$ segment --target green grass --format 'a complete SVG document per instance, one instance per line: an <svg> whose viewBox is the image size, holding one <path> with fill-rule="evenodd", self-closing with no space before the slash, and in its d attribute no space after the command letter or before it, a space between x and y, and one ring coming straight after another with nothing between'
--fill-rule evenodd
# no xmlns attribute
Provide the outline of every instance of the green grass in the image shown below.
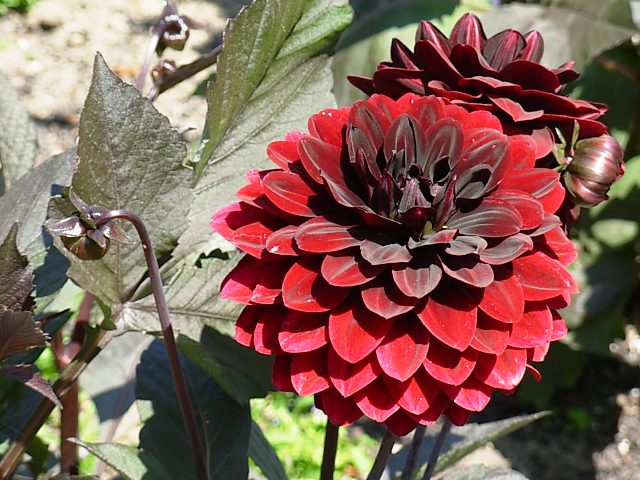
<svg viewBox="0 0 640 480"><path fill-rule="evenodd" d="M10 9L22 12L25 12L36 3L37 0L0 0L0 15L6 14Z"/></svg>
<svg viewBox="0 0 640 480"><path fill-rule="evenodd" d="M269 395L264 399L251 400L252 418L262 429L265 435L277 453L290 479L302 480L319 478L320 468L322 458L326 415L313 407L313 397L298 397L293 394L277 392ZM338 451L336 461L336 479L354 479L365 478L372 465L377 449L377 441L367 435L359 427L342 427L339 431Z"/></svg>

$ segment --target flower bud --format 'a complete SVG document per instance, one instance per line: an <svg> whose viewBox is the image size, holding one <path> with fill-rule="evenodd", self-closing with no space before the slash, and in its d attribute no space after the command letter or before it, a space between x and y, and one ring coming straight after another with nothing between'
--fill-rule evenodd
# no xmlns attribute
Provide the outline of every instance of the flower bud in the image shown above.
<svg viewBox="0 0 640 480"><path fill-rule="evenodd" d="M165 48L171 48L179 51L183 50L190 33L191 22L188 17L176 14L169 14L160 20L161 33L156 50L159 55L163 52Z"/></svg>
<svg viewBox="0 0 640 480"><path fill-rule="evenodd" d="M608 198L607 193L610 187L624 172L623 157L623 150L616 140L612 136L606 135L584 139L575 143L573 154L569 161L563 176L565 185L572 200L578 205L585 207L595 206Z"/></svg>
<svg viewBox="0 0 640 480"><path fill-rule="evenodd" d="M109 248L111 240L127 244L133 243L126 233L113 221L108 221L102 224L97 225L100 216L108 211L100 206L90 206L70 190L69 198L78 211L73 215L58 221L50 220L45 224L50 232L59 236L66 248L81 259L86 260L97 260L105 256Z"/></svg>

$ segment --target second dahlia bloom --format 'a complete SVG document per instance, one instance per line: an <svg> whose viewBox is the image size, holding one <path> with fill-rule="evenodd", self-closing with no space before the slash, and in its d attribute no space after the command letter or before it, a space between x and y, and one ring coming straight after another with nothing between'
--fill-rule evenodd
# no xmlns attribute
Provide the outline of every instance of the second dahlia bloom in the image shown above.
<svg viewBox="0 0 640 480"><path fill-rule="evenodd" d="M563 87L578 77L570 62L553 70L540 64L544 49L542 36L536 30L523 34L514 30L505 30L487 39L480 21L475 15L466 14L456 23L448 38L431 22L422 21L419 26L413 51L397 39L392 42L390 61L380 63L372 78L348 77L352 83L369 95L378 93L397 98L408 92L424 95L438 95L469 110L486 110L498 115L508 133L534 133L538 143L539 157L549 153L553 143L554 128L559 128L569 138L576 120L580 128L580 139L606 134L607 128L598 120L607 110L605 105L571 98L560 93Z"/></svg>
<svg viewBox="0 0 640 480"><path fill-rule="evenodd" d="M495 389L508 394L520 383L527 369L544 358L550 342L564 336L567 327L555 309L566 306L577 285L564 267L575 258L575 250L554 214L565 196L556 171L535 167L534 143L528 136L503 134L499 120L488 112L470 112L436 98L408 94L396 100L376 95L347 109L325 110L309 119L309 134L289 134L285 140L270 144L267 153L276 168L248 173L248 184L237 192L240 201L216 213L211 226L247 254L223 282L222 296L246 304L236 326L236 340L264 354L274 355L273 382L277 389L315 396L316 403L337 426L352 422L363 415L387 425L395 434L405 434L419 424L432 424L443 413L455 424L464 424L471 413L484 409Z"/></svg>

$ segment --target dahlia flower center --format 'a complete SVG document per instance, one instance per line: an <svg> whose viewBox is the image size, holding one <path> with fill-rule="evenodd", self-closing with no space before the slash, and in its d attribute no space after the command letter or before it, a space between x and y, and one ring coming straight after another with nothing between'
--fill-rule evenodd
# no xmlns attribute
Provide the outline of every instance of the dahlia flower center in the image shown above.
<svg viewBox="0 0 640 480"><path fill-rule="evenodd" d="M469 163L463 161L462 136L461 126L451 119L440 120L425 130L420 124L420 120L410 115L400 115L376 145L371 145L379 131L372 132L349 124L350 162L362 187L361 196L376 213L401 224L414 239L418 240L426 234L447 228L447 221L461 208L472 208L491 190L488 186L492 177L493 167L483 164L468 166L459 173L455 167L461 163ZM487 151L491 152L500 146L500 141L487 145Z"/></svg>

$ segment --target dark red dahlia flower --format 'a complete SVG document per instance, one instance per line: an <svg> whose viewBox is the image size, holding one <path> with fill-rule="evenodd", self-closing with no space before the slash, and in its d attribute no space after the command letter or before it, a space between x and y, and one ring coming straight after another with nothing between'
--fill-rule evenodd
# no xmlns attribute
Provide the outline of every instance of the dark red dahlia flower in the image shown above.
<svg viewBox="0 0 640 480"><path fill-rule="evenodd" d="M349 77L350 82L369 95L379 93L398 98L408 92L424 95L437 95L469 110L484 110L492 112L500 118L506 133L534 133L538 146L538 158L549 153L553 142L551 129L558 128L569 138L575 121L579 121L581 138L600 136L608 130L598 120L608 109L602 104L573 99L560 94L563 86L579 77L572 67L573 61L552 70L540 64L544 48L542 37L536 30L523 34L513 30L506 30L487 39L479 19L471 14L466 14L457 22L448 38L431 23L424 21L419 25L413 52L397 39L392 42L391 61L380 63L372 78Z"/></svg>
<svg viewBox="0 0 640 480"><path fill-rule="evenodd" d="M269 146L267 154L278 168L248 174L249 184L238 191L240 201L216 213L211 226L247 254L223 282L222 296L246 304L236 326L236 340L260 353L274 355L273 384L279 389L315 396L316 403L336 425L350 423L363 415L387 425L395 434L405 434L419 424L430 424L443 414L457 424L463 424L471 413L484 409L494 390L509 393L517 386L528 368L545 357L550 342L563 336L567 328L555 309L566 306L577 285L564 267L576 254L554 214L565 196L556 171L535 167L535 146L529 136L504 136L498 118L485 111L470 112L437 98L409 94L396 101L376 95L349 108L323 111L309 119L309 134L294 134Z"/></svg>

